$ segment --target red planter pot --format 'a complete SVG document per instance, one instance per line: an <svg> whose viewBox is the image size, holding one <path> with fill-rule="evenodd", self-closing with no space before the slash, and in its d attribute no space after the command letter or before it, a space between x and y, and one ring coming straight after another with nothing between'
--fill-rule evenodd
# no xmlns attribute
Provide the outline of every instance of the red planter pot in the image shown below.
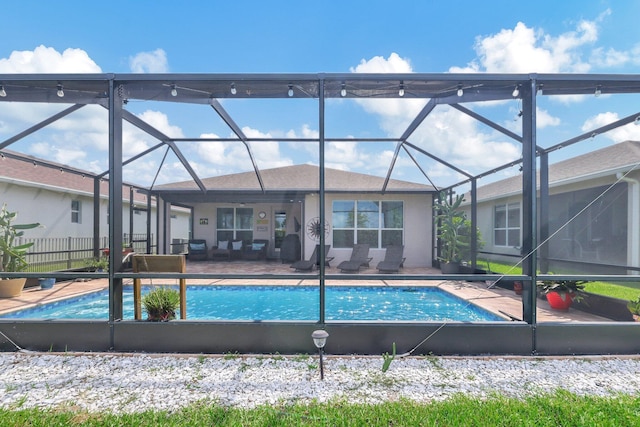
<svg viewBox="0 0 640 427"><path fill-rule="evenodd" d="M552 309L561 310L568 310L572 303L573 299L573 294L564 292L561 293L552 291L546 294L546 298L549 304Z"/></svg>

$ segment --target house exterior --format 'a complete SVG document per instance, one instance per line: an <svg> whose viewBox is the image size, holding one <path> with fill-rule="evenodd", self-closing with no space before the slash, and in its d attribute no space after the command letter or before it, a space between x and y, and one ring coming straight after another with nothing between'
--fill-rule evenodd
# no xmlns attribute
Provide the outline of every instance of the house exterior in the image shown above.
<svg viewBox="0 0 640 427"><path fill-rule="evenodd" d="M563 268L589 270L595 272L611 271L615 266L640 267L640 169L640 141L626 141L549 165L549 196L547 221L540 213L540 192L538 192L539 238L540 251L538 256L548 256L550 270ZM515 176L486 185L477 187L477 223L484 241L483 251L489 253L480 256L513 261L517 258L500 257L498 253L519 256L522 242L522 177ZM465 199L467 214L471 209L471 195L466 193ZM544 242L542 231L544 226L548 227L548 241ZM540 176L537 181L540 189Z"/></svg>
<svg viewBox="0 0 640 427"><path fill-rule="evenodd" d="M207 191L203 193L192 180L154 187L154 192L166 202L192 206L194 219L193 238L206 240L209 247L216 246L219 240L241 239L248 243L255 239L269 239L268 258L279 258L281 242L284 236L293 234L299 237L302 248L301 258L308 259L320 238L315 232L320 216L319 178L321 170L316 166L304 164L261 170L259 175L253 171L202 179ZM431 266L432 242L432 211L433 187L417 183L390 179L385 187L386 178L334 169L324 168L324 215L327 231L324 244L331 245L330 254L335 264L348 259L354 243L369 243L373 265L384 258L385 247L390 244L401 244L405 246L406 266Z"/></svg>
<svg viewBox="0 0 640 427"><path fill-rule="evenodd" d="M10 211L18 212L18 223L38 222L43 226L30 231L24 238L35 239L92 239L94 235L94 181L95 175L89 172L15 153L5 150L0 157L0 205L5 203ZM123 188L123 210L122 214L125 234L147 234L147 218L150 218L152 234L156 232L156 205L152 202L151 215L147 215L147 195L136 191L134 187L126 184ZM107 242L109 222L108 207L108 180L99 178L99 215L98 234L103 242ZM175 207L171 212L173 237L187 240L189 236L190 217L188 209Z"/></svg>

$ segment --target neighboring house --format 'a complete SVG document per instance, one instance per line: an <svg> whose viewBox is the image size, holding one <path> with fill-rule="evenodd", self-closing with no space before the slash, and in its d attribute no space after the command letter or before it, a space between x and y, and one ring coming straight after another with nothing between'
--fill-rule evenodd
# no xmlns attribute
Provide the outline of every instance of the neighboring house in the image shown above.
<svg viewBox="0 0 640 427"><path fill-rule="evenodd" d="M24 237L33 238L94 238L94 174L62 165L4 150L0 154L0 205L6 203L9 210L18 212L18 223L39 222L43 227L31 230ZM123 229L125 234L147 234L147 195L133 191L134 198L133 209L130 202L131 185L123 185ZM189 210L175 207L172 211L172 226L175 238L188 239L190 220ZM102 180L100 184L100 213L99 234L105 242L108 235L108 180ZM152 202L151 223L152 234L156 233L156 205ZM133 230L128 226L133 219Z"/></svg>
<svg viewBox="0 0 640 427"><path fill-rule="evenodd" d="M203 192L193 181L174 183L154 187L153 192L166 202L192 206L194 213L193 237L207 240L209 247L216 246L218 240L239 239L250 242L254 239L269 239L269 258L278 258L280 243L284 235L295 234L299 236L302 248L302 257L308 259L320 238L314 232L319 219L319 167L304 164L263 170L259 172L246 172L209 178L201 180L207 190ZM384 257L384 247L390 244L405 244L406 266L432 266L432 209L433 187L417 183L390 179L385 189L385 178L340 170L325 168L325 218L329 231L324 242L331 247L332 265L349 258L354 243L369 243L373 266Z"/></svg>
<svg viewBox="0 0 640 427"><path fill-rule="evenodd" d="M611 272L610 265L640 267L640 141L627 141L549 165L549 240L548 244L549 269L553 270L554 266L577 267L572 261L587 264L593 271L597 271L597 264ZM498 254L520 255L520 247L522 243L522 176L515 176L477 188L477 223L485 242L483 251ZM466 209L470 211L471 198L468 192L465 196ZM539 216L538 223L539 228L545 224ZM562 263L561 259L571 261Z"/></svg>

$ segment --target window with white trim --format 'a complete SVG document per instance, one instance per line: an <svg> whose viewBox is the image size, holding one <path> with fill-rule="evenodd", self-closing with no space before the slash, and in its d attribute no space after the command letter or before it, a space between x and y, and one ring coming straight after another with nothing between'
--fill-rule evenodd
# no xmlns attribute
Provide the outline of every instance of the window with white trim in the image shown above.
<svg viewBox="0 0 640 427"><path fill-rule="evenodd" d="M71 222L80 224L81 222L81 202L78 200L72 200L71 203Z"/></svg>
<svg viewBox="0 0 640 427"><path fill-rule="evenodd" d="M253 241L253 208L217 208L217 241L232 241L243 240L246 245Z"/></svg>
<svg viewBox="0 0 640 427"><path fill-rule="evenodd" d="M496 205L494 208L494 246L515 247L520 247L520 203L508 203L506 204Z"/></svg>
<svg viewBox="0 0 640 427"><path fill-rule="evenodd" d="M341 200L335 200L332 206L333 248L351 248L355 243L369 244L370 248L382 248L392 245L402 245L404 232L403 223L403 201Z"/></svg>

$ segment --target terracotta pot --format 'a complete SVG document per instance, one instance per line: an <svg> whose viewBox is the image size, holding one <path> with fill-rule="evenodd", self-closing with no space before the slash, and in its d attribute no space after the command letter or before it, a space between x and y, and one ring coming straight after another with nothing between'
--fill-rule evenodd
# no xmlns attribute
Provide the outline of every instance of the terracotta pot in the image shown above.
<svg viewBox="0 0 640 427"><path fill-rule="evenodd" d="M15 297L20 295L24 287L26 282L26 278L17 278L13 279L0 279L0 298L8 298Z"/></svg>
<svg viewBox="0 0 640 427"><path fill-rule="evenodd" d="M633 320L636 322L640 322L640 315L636 314L632 314Z"/></svg>
<svg viewBox="0 0 640 427"><path fill-rule="evenodd" d="M546 294L546 298L549 303L550 307L557 310L568 310L572 303L573 299L573 293L551 291Z"/></svg>

